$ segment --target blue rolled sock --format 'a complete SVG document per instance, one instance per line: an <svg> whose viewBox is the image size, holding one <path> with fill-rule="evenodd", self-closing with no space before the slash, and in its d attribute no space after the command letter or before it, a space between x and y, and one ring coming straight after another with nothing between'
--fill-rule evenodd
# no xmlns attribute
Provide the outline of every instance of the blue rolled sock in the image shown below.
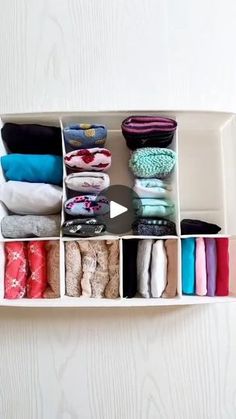
<svg viewBox="0 0 236 419"><path fill-rule="evenodd" d="M187 239L182 239L181 243L182 255L182 290L183 294L187 294L191 295L195 293L195 239L193 238L185 238Z"/></svg>

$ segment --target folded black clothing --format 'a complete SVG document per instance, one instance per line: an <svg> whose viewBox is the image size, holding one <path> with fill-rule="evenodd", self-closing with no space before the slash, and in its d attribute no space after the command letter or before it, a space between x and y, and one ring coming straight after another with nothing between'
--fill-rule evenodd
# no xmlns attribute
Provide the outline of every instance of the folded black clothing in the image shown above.
<svg viewBox="0 0 236 419"><path fill-rule="evenodd" d="M78 219L69 220L64 222L62 226L62 229L63 235L78 237L90 237L97 236L101 234L106 230L106 226L94 218L76 218Z"/></svg>
<svg viewBox="0 0 236 419"><path fill-rule="evenodd" d="M2 138L5 144L8 151L12 153L29 154L47 154L62 155L62 141L61 132L60 128L51 126L46 126L35 124L25 124L5 123L1 130Z"/></svg>
<svg viewBox="0 0 236 419"><path fill-rule="evenodd" d="M123 241L123 297L133 298L137 291L137 255L138 239L127 239Z"/></svg>
<svg viewBox="0 0 236 419"><path fill-rule="evenodd" d="M132 226L133 229L133 233L139 235L155 236L176 235L176 228L175 223L169 220L164 219L144 218L140 218L134 222Z"/></svg>
<svg viewBox="0 0 236 419"><path fill-rule="evenodd" d="M182 235L201 234L216 234L222 229L218 225L199 220L191 219L183 219L181 222L181 233Z"/></svg>

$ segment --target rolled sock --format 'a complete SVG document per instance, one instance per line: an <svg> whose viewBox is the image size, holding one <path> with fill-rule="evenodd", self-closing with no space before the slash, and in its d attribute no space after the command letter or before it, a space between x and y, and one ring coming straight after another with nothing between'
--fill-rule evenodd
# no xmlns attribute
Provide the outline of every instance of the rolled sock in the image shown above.
<svg viewBox="0 0 236 419"><path fill-rule="evenodd" d="M108 251L105 240L92 240L91 244L96 254L96 258L97 262L96 266L95 275L93 281L91 282L92 292L92 297L95 298L103 298L104 296L105 289L109 281L108 264Z"/></svg>
<svg viewBox="0 0 236 419"><path fill-rule="evenodd" d="M50 184L61 185L62 183L63 166L62 165L62 157L51 155L9 154L1 157L1 163L4 175L7 180L27 182L40 183L46 183Z"/></svg>
<svg viewBox="0 0 236 419"><path fill-rule="evenodd" d="M181 222L181 233L182 235L201 234L216 234L222 229L218 225L202 221L203 220L187 219L183 219Z"/></svg>
<svg viewBox="0 0 236 419"><path fill-rule="evenodd" d="M169 239L165 241L165 246L167 257L167 284L164 291L162 295L163 298L173 298L176 296L177 290L178 267L178 263L177 240Z"/></svg>
<svg viewBox="0 0 236 419"><path fill-rule="evenodd" d="M65 221L63 224L62 229L63 234L68 236L81 237L90 237L97 236L101 234L105 231L106 227L105 225L100 223L97 219L93 218L75 218L77 219Z"/></svg>
<svg viewBox="0 0 236 419"><path fill-rule="evenodd" d="M196 286L196 293L197 295L202 296L206 295L207 291L207 279L206 264L205 243L203 238L196 238L196 255L195 266Z"/></svg>
<svg viewBox="0 0 236 419"><path fill-rule="evenodd" d="M123 121L121 126L123 135L125 137L127 145L131 150L142 147L166 147L171 144L173 137L177 124L173 119L156 116L146 116L131 116L127 118Z"/></svg>
<svg viewBox="0 0 236 419"><path fill-rule="evenodd" d="M157 236L172 235L176 235L176 230L175 223L169 220L163 219L157 219L153 218L149 217L151 218L142 218L138 219L134 222L132 226L134 234L143 235Z"/></svg>
<svg viewBox="0 0 236 419"><path fill-rule="evenodd" d="M65 178L65 183L68 189L87 194L90 193L98 193L107 188L110 184L110 180L109 176L105 173L97 172L76 172L78 173L73 173L69 175Z"/></svg>
<svg viewBox="0 0 236 419"><path fill-rule="evenodd" d="M64 159L65 165L69 168L80 171L97 171L102 172L107 170L111 165L111 152L104 148L93 148L90 149L77 150L67 153Z"/></svg>
<svg viewBox="0 0 236 419"><path fill-rule="evenodd" d="M25 242L21 242L8 242L4 244L6 261L5 266L4 292L4 298L9 299L16 299L23 298L26 292L27 272L27 263Z"/></svg>
<svg viewBox="0 0 236 419"><path fill-rule="evenodd" d="M70 199L65 202L65 212L71 215L76 216L86 216L103 215L109 212L110 209L109 202L106 198L102 196L92 195L81 195Z"/></svg>
<svg viewBox="0 0 236 419"><path fill-rule="evenodd" d="M174 214L175 210L174 203L171 201L167 199L143 198L137 199L139 198L135 198L134 200L133 198L133 205L135 212L138 217L164 217L169 216Z"/></svg>
<svg viewBox="0 0 236 419"><path fill-rule="evenodd" d="M157 178L162 179L169 175L173 168L175 164L176 158L176 154L173 150L169 149L154 147L147 147L149 148L138 149L133 152L131 157L129 161L129 166L133 173L137 177L146 178L150 178L154 177Z"/></svg>
<svg viewBox="0 0 236 419"><path fill-rule="evenodd" d="M3 218L1 224L1 229L3 237L10 238L15 238L40 237L52 237L60 235L60 215L49 215L45 216L31 215L8 215Z"/></svg>
<svg viewBox="0 0 236 419"><path fill-rule="evenodd" d="M45 241L32 241L27 243L28 259L29 266L30 270L30 275L28 279L27 288L27 298L43 298L43 295L46 289L47 284L46 255L46 251L45 247L46 243Z"/></svg>
<svg viewBox="0 0 236 419"><path fill-rule="evenodd" d="M65 249L66 271L66 295L73 297L79 297L81 294L81 288L82 268L81 255L79 246L77 242L73 241L65 242Z"/></svg>
<svg viewBox="0 0 236 419"><path fill-rule="evenodd" d="M216 239L217 257L217 266L216 287L216 295L219 296L227 296L229 293L229 253L228 246L229 242L228 238L218 238L220 239Z"/></svg>
<svg viewBox="0 0 236 419"><path fill-rule="evenodd" d="M44 292L43 297L46 298L59 298L60 296L60 249L59 242L54 240L53 240L46 242L47 262L47 286L45 291Z"/></svg>
<svg viewBox="0 0 236 419"><path fill-rule="evenodd" d="M138 239L128 239L123 241L123 296L130 298L134 297L137 291L137 253Z"/></svg>
<svg viewBox="0 0 236 419"><path fill-rule="evenodd" d="M92 285L93 281L94 281L96 268L97 260L95 251L91 243L92 242L87 240L83 240L79 242L78 242L80 249L82 257L82 275L81 284L82 296L85 297L91 297L92 295Z"/></svg>
<svg viewBox="0 0 236 419"><path fill-rule="evenodd" d="M5 123L1 131L2 136L3 140L6 145L8 150L12 153L39 154L49 154L62 155L62 150L61 129L58 127L38 125L39 124L23 124Z"/></svg>
<svg viewBox="0 0 236 419"><path fill-rule="evenodd" d="M170 184L162 180L158 179L135 179L135 184L133 189L136 194L141 198L168 198L171 190L171 188Z"/></svg>
<svg viewBox="0 0 236 419"><path fill-rule="evenodd" d="M36 183L9 181L0 185L0 199L11 212L21 215L46 215L55 214L61 211L62 199L62 188L59 186L41 183Z"/></svg>
<svg viewBox="0 0 236 419"><path fill-rule="evenodd" d="M182 239L181 243L182 247L182 290L183 294L190 294L188 295L194 294L195 290L195 239L193 238L185 238L187 239Z"/></svg>
<svg viewBox="0 0 236 419"><path fill-rule="evenodd" d="M105 297L108 298L113 299L118 298L119 294L119 241L117 240L107 240L106 242L108 250L108 263L109 281L105 289Z"/></svg>
<svg viewBox="0 0 236 419"><path fill-rule="evenodd" d="M217 262L217 261L216 240L213 238L205 238L206 259L207 279L207 295L210 296L215 296L216 288L216 282Z"/></svg>
<svg viewBox="0 0 236 419"><path fill-rule="evenodd" d="M154 240L149 239L145 239L143 240L139 240L138 244L137 259L137 289L140 295L145 298L150 298L151 295L150 290L150 267L152 252L152 248L154 241Z"/></svg>
<svg viewBox="0 0 236 419"><path fill-rule="evenodd" d="M81 124L76 123L68 125L64 129L64 137L66 144L68 144L70 148L75 149L80 149L96 147L101 147L105 144L107 135L107 130L105 126L100 124Z"/></svg>
<svg viewBox="0 0 236 419"><path fill-rule="evenodd" d="M166 252L163 240L157 240L152 247L151 270L151 296L154 298L158 298L162 296L162 294L166 287L167 283L167 259Z"/></svg>

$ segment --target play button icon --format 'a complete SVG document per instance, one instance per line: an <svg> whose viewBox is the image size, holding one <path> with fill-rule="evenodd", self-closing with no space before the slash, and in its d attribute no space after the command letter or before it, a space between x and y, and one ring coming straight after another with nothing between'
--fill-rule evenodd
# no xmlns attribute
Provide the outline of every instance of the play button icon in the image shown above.
<svg viewBox="0 0 236 419"><path fill-rule="evenodd" d="M133 207L133 198L138 198L138 195L130 188L126 186L122 185L113 185L104 190L98 195L100 195L106 198L109 202L109 212L106 214L98 217L99 220L106 225L106 229L107 233L118 235L128 233L132 234L132 225L135 219L135 213Z"/></svg>
<svg viewBox="0 0 236 419"><path fill-rule="evenodd" d="M118 202L110 201L110 218L114 218L128 211L128 208L124 207L124 206L117 203Z"/></svg>

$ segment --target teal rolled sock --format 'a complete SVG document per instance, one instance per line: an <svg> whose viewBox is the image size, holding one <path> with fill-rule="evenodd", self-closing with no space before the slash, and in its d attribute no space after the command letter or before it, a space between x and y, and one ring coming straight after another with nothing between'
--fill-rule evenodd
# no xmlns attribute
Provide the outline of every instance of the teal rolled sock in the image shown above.
<svg viewBox="0 0 236 419"><path fill-rule="evenodd" d="M176 154L173 150L169 149L155 147L148 147L146 148L138 149L133 152L131 157L129 161L129 166L133 173L136 177L145 178L154 178L163 179L170 174L175 164L176 158Z"/></svg>
<svg viewBox="0 0 236 419"><path fill-rule="evenodd" d="M181 243L182 255L182 290L183 294L186 294L191 295L195 293L195 239L193 238L185 238L187 239L182 239Z"/></svg>

